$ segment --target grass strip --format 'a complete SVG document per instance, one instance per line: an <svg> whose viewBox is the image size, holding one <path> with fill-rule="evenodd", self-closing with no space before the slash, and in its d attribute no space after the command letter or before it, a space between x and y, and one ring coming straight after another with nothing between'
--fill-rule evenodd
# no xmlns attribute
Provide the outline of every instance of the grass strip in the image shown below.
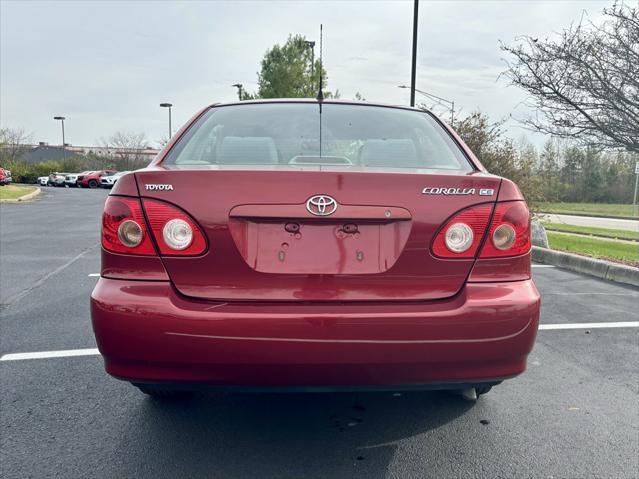
<svg viewBox="0 0 639 479"><path fill-rule="evenodd" d="M544 222L543 225L547 231L555 231L587 235L607 238L639 241L639 231L632 231L606 228L592 227L572 225L556 223L548 223Z"/></svg>
<svg viewBox="0 0 639 479"><path fill-rule="evenodd" d="M543 202L534 204L535 209L542 212L561 214L583 214L587 215L589 214L610 217L630 217L639 218L639 206L630 204L616 204L594 203L574 203L552 202Z"/></svg>
<svg viewBox="0 0 639 479"><path fill-rule="evenodd" d="M549 246L552 249L569 252L612 261L620 262L634 266L639 266L639 245L611 240L597 238L568 235L550 231L548 233Z"/></svg>
<svg viewBox="0 0 639 479"><path fill-rule="evenodd" d="M35 191L36 187L26 186L7 185L5 186L0 186L0 200L13 199L17 199L31 192Z"/></svg>

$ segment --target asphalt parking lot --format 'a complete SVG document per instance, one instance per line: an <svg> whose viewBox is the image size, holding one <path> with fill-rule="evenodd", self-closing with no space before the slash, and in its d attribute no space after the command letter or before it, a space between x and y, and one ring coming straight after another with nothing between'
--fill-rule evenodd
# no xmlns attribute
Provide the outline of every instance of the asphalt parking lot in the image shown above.
<svg viewBox="0 0 639 479"><path fill-rule="evenodd" d="M534 276L543 298L541 325L563 325L540 331L526 374L500 385L474 405L442 392L305 394L214 394L182 402L162 403L149 399L132 387L105 375L99 355L0 361L0 476L4 478L44 477L153 478L172 477L323 477L547 478L635 478L639 473L639 328L614 324L638 320L639 290L550 267L534 267ZM99 222L106 191L44 188L40 198L29 204L0 205L0 356L16 353L96 348L89 319L88 299L99 271ZM610 323L608 327L580 326L575 323Z"/></svg>

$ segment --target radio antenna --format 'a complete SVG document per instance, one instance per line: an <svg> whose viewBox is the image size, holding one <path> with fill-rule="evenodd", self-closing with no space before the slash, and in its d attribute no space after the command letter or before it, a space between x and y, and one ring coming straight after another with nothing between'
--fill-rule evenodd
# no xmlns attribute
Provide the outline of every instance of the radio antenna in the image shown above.
<svg viewBox="0 0 639 479"><path fill-rule="evenodd" d="M319 79L319 92L318 90L317 100L321 102L324 98L323 89L323 26L324 25L320 24L320 63L319 74L320 72Z"/></svg>

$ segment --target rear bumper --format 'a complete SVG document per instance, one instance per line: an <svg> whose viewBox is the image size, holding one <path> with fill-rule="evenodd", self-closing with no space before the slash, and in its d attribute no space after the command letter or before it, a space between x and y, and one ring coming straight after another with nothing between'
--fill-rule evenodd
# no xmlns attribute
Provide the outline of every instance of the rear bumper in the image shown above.
<svg viewBox="0 0 639 479"><path fill-rule="evenodd" d="M204 383L219 386L264 387L416 386L432 384L493 382L520 374L525 368L527 355L532 349L538 326L540 299L533 281L494 283L468 283L456 297L447 300L398 304L378 303L356 304L216 303L183 298L167 282L117 280L101 278L92 293L91 308L93 326L107 372L116 377L134 382Z"/></svg>

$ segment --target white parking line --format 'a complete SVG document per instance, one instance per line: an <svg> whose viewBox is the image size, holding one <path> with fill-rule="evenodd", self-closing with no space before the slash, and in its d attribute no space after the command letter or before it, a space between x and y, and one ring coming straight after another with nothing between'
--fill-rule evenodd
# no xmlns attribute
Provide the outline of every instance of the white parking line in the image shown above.
<svg viewBox="0 0 639 479"><path fill-rule="evenodd" d="M92 273L87 275L90 277L99 277L100 275L100 273Z"/></svg>
<svg viewBox="0 0 639 479"><path fill-rule="evenodd" d="M531 264L532 268L555 268L555 266L554 265L540 264Z"/></svg>
<svg viewBox="0 0 639 479"><path fill-rule="evenodd" d="M625 322L611 322L589 323L579 323L557 324L543 324L539 326L539 330L558 330L581 329L615 328L633 328L639 327L639 321L629 321Z"/></svg>
<svg viewBox="0 0 639 479"><path fill-rule="evenodd" d="M82 349L23 353L14 353L6 354L0 357L0 361L15 361L33 359L41 359L99 355L99 349L94 348L90 349ZM629 321L625 322L611 322L589 323L574 323L552 324L543 324L539 326L539 330L561 330L584 329L624 328L635 328L639 327L639 321ZM235 338L238 339L252 339L250 338Z"/></svg>
<svg viewBox="0 0 639 479"><path fill-rule="evenodd" d="M99 353L98 349L93 348L91 349L83 349L69 350L51 351L39 352L6 354L0 357L0 361L11 361L33 359L38 359L57 358L64 357L85 356L98 355Z"/></svg>

